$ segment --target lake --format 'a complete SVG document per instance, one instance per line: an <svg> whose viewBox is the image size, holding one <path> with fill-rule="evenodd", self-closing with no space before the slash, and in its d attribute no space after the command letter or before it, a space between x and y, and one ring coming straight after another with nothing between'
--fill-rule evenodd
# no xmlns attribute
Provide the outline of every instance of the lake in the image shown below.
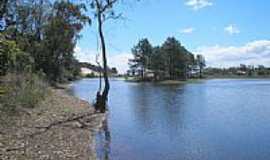
<svg viewBox="0 0 270 160"><path fill-rule="evenodd" d="M148 83L131 83L116 79L111 81L111 88L109 98L109 112L108 116L107 127L97 135L97 151L99 159L120 160L199 160L203 159L212 160L263 160L270 159L270 80L206 80L199 83L186 84L182 85L163 85ZM82 99L92 102L98 88L98 79L84 79L79 81L74 82L71 89L74 95Z"/></svg>

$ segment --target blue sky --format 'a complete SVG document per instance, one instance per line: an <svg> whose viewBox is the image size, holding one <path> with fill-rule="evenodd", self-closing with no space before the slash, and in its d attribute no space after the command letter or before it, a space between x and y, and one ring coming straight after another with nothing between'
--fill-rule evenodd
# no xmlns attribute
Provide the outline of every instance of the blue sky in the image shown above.
<svg viewBox="0 0 270 160"><path fill-rule="evenodd" d="M208 66L219 67L226 67L243 63L252 65L263 64L270 67L270 23L269 19L270 11L270 1L266 0L172 0L143 0L140 2L131 2L119 5L116 9L124 14L125 20L110 21L106 23L105 31L108 48L109 60L109 64L116 67L123 73L128 66L126 61L131 58L130 49L142 38L148 38L153 45L161 45L168 36L174 36L189 50L196 54L203 54L206 58ZM96 23L84 29L81 33L83 37L79 40L76 50L76 54L79 60L84 61L94 62L97 51Z"/></svg>

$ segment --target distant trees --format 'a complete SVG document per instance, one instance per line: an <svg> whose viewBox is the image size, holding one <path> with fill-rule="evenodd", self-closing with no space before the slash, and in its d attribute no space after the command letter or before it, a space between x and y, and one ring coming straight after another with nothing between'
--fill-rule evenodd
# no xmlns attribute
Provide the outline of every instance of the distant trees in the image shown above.
<svg viewBox="0 0 270 160"><path fill-rule="evenodd" d="M111 69L111 73L114 74L118 74L118 71L116 67L112 67Z"/></svg>
<svg viewBox="0 0 270 160"><path fill-rule="evenodd" d="M169 74L169 78L172 79L177 79L181 78L182 79L186 79L187 77L187 73L188 67L189 65L193 65L193 54L184 48L186 47L181 46L180 42L178 41L173 37L169 37L164 43L161 48L163 53L163 54L167 55L165 57L165 72Z"/></svg>
<svg viewBox="0 0 270 160"><path fill-rule="evenodd" d="M250 65L241 64L238 66L226 68L215 68L209 67L205 69L204 68L204 72L205 76L214 77L224 77L228 78L235 77L255 77L253 78L260 77L269 77L270 75L270 68L262 65L256 65L258 66Z"/></svg>
<svg viewBox="0 0 270 160"><path fill-rule="evenodd" d="M194 65L195 63L194 55L190 52L183 46L180 43L180 42L173 37L169 37L161 46L153 47L152 46L147 39L143 39L139 41L139 42L132 50L134 57L130 62L131 69L135 69L140 70L143 72L147 69L151 70L155 73L155 77L158 79L164 78L165 79L186 79L188 75L187 74L189 70L190 66Z"/></svg>
<svg viewBox="0 0 270 160"><path fill-rule="evenodd" d="M201 79L203 75L202 76L202 71L206 65L205 59L204 56L199 54L198 56L197 54L196 62L199 67L199 75Z"/></svg>
<svg viewBox="0 0 270 160"><path fill-rule="evenodd" d="M148 39L143 39L139 41L137 45L135 45L132 49L132 53L134 57L134 58L130 60L130 67L133 69L141 69L139 70L141 78L144 79L144 74L146 69L152 68L154 67L152 63L151 65L151 62L153 58L153 48Z"/></svg>

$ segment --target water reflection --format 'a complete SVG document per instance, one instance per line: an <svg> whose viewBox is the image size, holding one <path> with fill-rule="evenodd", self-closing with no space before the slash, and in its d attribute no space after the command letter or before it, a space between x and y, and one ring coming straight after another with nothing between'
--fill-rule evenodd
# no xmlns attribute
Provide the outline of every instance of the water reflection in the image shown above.
<svg viewBox="0 0 270 160"><path fill-rule="evenodd" d="M132 112L134 119L133 123L138 123L137 126L144 132L152 132L156 131L157 127L167 133L173 136L175 132L182 124L180 119L184 116L184 111L182 111L182 106L184 102L185 86L183 85L172 85L168 86L160 85L156 85L147 83L143 84L130 88L134 91L130 95L131 98L128 99L130 100L129 107L133 110Z"/></svg>
<svg viewBox="0 0 270 160"><path fill-rule="evenodd" d="M107 118L103 121L103 125L100 131L97 133L96 138L97 144L96 142L97 147L96 145L97 156L98 160L110 160L111 144L111 135L108 124L108 120Z"/></svg>
<svg viewBox="0 0 270 160"><path fill-rule="evenodd" d="M210 80L197 84L175 85L160 85L148 83L127 83L123 81L111 81L111 89L109 103L109 109L110 113L102 131L97 136L98 146L97 148L98 158L102 160L145 160L161 160L168 159L172 160L187 159L195 159L224 160L228 159L247 160L261 160L270 159L270 115L269 99L270 95L270 81L266 80ZM89 100L89 97L95 97L97 81L93 80L83 80L74 83L73 90L75 95L83 99Z"/></svg>

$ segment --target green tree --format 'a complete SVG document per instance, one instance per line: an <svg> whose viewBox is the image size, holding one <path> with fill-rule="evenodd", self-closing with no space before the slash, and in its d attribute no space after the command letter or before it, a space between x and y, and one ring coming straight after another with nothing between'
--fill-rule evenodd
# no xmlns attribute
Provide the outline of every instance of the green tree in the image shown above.
<svg viewBox="0 0 270 160"><path fill-rule="evenodd" d="M173 37L169 37L163 44L161 48L163 54L165 54L165 70L167 74L168 72L169 79L177 79L181 78L182 79L186 78L187 68L190 63L190 58L192 55L191 53L186 50L183 46L181 46L180 42Z"/></svg>
<svg viewBox="0 0 270 160"><path fill-rule="evenodd" d="M10 40L6 40L2 34L0 34L0 77L2 74L2 76L6 74L9 70L9 72L14 72L31 71L32 68L31 67L34 62L30 55L20 50L17 45L15 41Z"/></svg>
<svg viewBox="0 0 270 160"><path fill-rule="evenodd" d="M204 77L203 76L202 72L203 70L206 66L206 64L204 56L199 54L200 55L197 55L196 59L198 67L199 65L200 74L200 78Z"/></svg>
<svg viewBox="0 0 270 160"><path fill-rule="evenodd" d="M40 68L48 75L49 79L54 82L61 81L66 70L72 69L68 67L74 62L76 63L75 59L73 55L76 42L79 37L79 33L85 24L90 21L86 15L82 14L82 10L86 10L85 9L84 5L76 5L69 2L62 1L58 2L55 2L52 13L47 24L44 29L44 39L42 45L42 50L44 54L41 54L39 58L41 59L41 64Z"/></svg>
<svg viewBox="0 0 270 160"><path fill-rule="evenodd" d="M187 73L189 70L195 63L194 55L190 52L183 46L180 43L180 42L173 37L168 37L161 47L157 46L153 48L147 39L143 39L139 41L137 45L132 48L132 53L134 58L130 60L130 66L131 70L136 69L142 71L141 77L143 80L143 74L147 68L154 72L156 79L184 79L188 78Z"/></svg>
<svg viewBox="0 0 270 160"><path fill-rule="evenodd" d="M146 69L150 69L152 64L153 57L153 48L148 39L143 39L139 41L137 45L135 45L132 49L132 53L134 57L134 58L130 60L130 66L132 69L136 69L140 71L141 79L144 79L144 74Z"/></svg>
<svg viewBox="0 0 270 160"><path fill-rule="evenodd" d="M153 52L151 56L150 70L152 70L154 72L155 76L155 80L160 80L165 78L166 76L166 60L167 58L160 46L155 46L157 47L153 47Z"/></svg>

